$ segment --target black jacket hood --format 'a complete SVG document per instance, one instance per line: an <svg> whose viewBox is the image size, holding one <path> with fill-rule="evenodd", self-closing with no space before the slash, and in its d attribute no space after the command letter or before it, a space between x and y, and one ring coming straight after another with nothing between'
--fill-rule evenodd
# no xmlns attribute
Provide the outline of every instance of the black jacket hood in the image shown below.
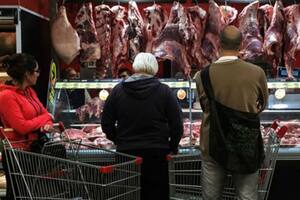
<svg viewBox="0 0 300 200"><path fill-rule="evenodd" d="M150 78L146 78L132 81L126 82L127 81L122 82L122 86L123 86L125 92L129 95L137 99L144 99L148 97L150 95L158 88L161 83L160 82L156 77L152 77Z"/></svg>

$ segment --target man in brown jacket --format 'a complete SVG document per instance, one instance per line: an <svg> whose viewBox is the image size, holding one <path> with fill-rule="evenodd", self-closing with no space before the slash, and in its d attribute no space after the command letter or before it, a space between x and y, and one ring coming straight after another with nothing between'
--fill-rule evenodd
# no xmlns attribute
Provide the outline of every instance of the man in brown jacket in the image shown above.
<svg viewBox="0 0 300 200"><path fill-rule="evenodd" d="M220 58L210 66L210 77L216 100L226 106L236 110L253 113L259 113L263 111L266 106L268 95L267 81L264 71L259 67L253 64L244 61L238 58L240 45L242 38L241 32L235 26L227 26L221 33L220 41L221 45ZM209 105L208 99L204 91L201 79L200 72L198 72L195 76L198 94L203 112L203 117L202 121L200 145L203 160L202 167L202 176L203 198L205 200L218 200L221 196L224 184L224 180L226 176L226 170L209 156L209 124L210 120ZM248 199L255 200L257 199L257 191L258 171L251 174L232 174L236 185L236 194L239 200L244 200Z"/></svg>

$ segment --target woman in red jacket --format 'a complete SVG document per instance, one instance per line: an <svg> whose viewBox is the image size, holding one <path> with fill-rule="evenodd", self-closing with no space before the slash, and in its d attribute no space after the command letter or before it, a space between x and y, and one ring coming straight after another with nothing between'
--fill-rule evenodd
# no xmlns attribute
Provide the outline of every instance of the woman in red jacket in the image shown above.
<svg viewBox="0 0 300 200"><path fill-rule="evenodd" d="M5 134L6 138L12 143L13 147L21 148L25 150L34 151L33 146L31 141L37 141L43 134L43 132L51 132L55 130L52 125L53 125L51 116L43 106L39 100L35 92L31 87L31 86L35 85L40 73L39 67L37 62L33 56L26 54L15 54L8 57L3 61L7 74L10 76L11 80L0 86L0 117L4 128L12 128L12 131ZM7 177L8 192L7 190L7 199L13 199L11 188ZM7 157L3 154L5 161L3 161L4 168L6 168L6 162L9 162ZM19 141L24 141L24 140L29 142L16 142Z"/></svg>

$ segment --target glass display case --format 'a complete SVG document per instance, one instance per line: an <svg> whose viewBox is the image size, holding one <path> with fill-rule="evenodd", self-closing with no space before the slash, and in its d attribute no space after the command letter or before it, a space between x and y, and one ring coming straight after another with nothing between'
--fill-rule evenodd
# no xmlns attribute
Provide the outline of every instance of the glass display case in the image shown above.
<svg viewBox="0 0 300 200"><path fill-rule="evenodd" d="M114 86L119 83L122 79L113 79L111 80L97 80L93 81L79 80L65 80L56 82L55 86L54 105L50 111L55 118L55 122L63 121L66 127L92 131L96 127L99 134L102 131L100 126L102 109L105 101ZM281 124L285 124L289 127L289 131L282 141L282 147L280 150L279 159L300 159L300 82L293 81L289 82L273 80L268 80L269 96L269 101L266 109L261 115L261 123L266 129L275 120L279 120ZM178 99L182 108L184 115L184 134L180 144L182 146L197 145L199 144L201 120L202 112L198 101L197 103L196 84L191 81L172 79L160 79L162 83L169 85Z"/></svg>

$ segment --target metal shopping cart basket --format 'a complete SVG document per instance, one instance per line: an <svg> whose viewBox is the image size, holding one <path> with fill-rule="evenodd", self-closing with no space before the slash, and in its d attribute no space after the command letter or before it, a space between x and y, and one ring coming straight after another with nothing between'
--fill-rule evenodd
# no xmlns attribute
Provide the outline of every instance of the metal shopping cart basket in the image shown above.
<svg viewBox="0 0 300 200"><path fill-rule="evenodd" d="M169 175L170 195L170 199L175 200L202 200L201 175L201 159L200 150L193 148L189 149L184 149L180 150L178 155L173 155L168 157L169 163ZM278 123L274 122L268 131L268 138L265 138L265 159L262 166L259 170L258 189L258 200L265 200L268 198L268 194L270 187L280 144L280 139L283 137L287 130L287 127L278 127ZM228 174L224 187L222 197L223 200L236 200L235 192L235 188L233 182L232 176Z"/></svg>
<svg viewBox="0 0 300 200"><path fill-rule="evenodd" d="M4 140L4 149L6 154L10 178L16 199L36 199L40 200L45 199L61 200L65 199L74 200L140 200L140 165L143 159L121 153L82 144L76 141L68 141L50 142L45 149L44 154L33 153L19 149L12 148L12 144L8 140ZM58 145L66 148L65 154L56 150Z"/></svg>

